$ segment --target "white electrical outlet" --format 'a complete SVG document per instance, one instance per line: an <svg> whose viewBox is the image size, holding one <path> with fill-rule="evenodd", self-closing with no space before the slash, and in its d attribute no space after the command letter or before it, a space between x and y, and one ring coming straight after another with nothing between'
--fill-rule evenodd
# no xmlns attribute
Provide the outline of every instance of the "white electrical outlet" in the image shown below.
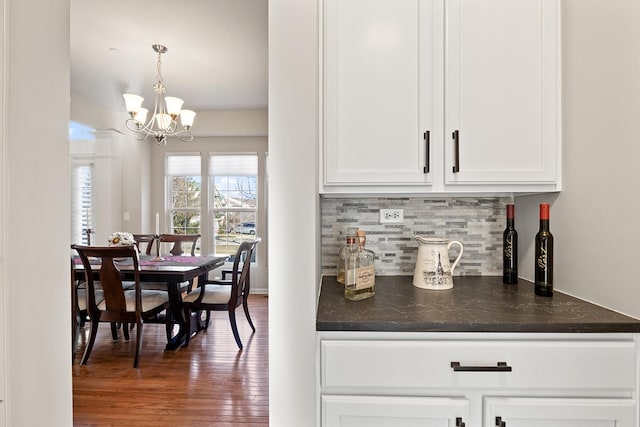
<svg viewBox="0 0 640 427"><path fill-rule="evenodd" d="M404 220L403 209L380 209L380 223L403 223Z"/></svg>

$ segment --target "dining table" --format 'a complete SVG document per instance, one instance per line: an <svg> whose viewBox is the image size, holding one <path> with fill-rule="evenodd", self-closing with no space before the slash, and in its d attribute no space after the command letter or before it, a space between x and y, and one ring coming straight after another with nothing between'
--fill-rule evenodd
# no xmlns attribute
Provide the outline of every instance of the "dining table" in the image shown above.
<svg viewBox="0 0 640 427"><path fill-rule="evenodd" d="M199 316L194 315L187 319L183 311L182 302L181 283L190 281L206 279L209 272L223 265L227 259L229 255L185 256L165 256L139 255L140 282L161 282L166 284L169 298L170 311L173 319L179 326L178 332L169 338L164 350L174 350L182 346L186 340L187 334L192 334L201 328ZM118 262L118 267L124 279L133 281L133 266L130 258L127 262ZM84 268L78 256L74 256L74 280L85 280Z"/></svg>

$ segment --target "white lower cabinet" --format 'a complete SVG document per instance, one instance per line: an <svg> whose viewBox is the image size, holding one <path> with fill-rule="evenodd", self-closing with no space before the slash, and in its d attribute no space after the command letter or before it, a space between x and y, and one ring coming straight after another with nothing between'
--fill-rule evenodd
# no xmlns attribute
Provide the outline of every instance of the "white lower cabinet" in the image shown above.
<svg viewBox="0 0 640 427"><path fill-rule="evenodd" d="M322 395L322 409L323 425L328 426L355 427L383 427L387 426L402 427L440 427L463 426L463 419L467 416L468 404L467 399L450 398L395 396L397 397Z"/></svg>
<svg viewBox="0 0 640 427"><path fill-rule="evenodd" d="M636 399L561 398L489 398L485 399L485 426L524 427L605 427L635 426L634 421L637 411Z"/></svg>
<svg viewBox="0 0 640 427"><path fill-rule="evenodd" d="M639 383L638 334L623 333L607 334L505 334L330 332L318 332L319 368L320 426L327 427L368 426L383 427L412 426L519 427L639 427L638 403Z"/></svg>

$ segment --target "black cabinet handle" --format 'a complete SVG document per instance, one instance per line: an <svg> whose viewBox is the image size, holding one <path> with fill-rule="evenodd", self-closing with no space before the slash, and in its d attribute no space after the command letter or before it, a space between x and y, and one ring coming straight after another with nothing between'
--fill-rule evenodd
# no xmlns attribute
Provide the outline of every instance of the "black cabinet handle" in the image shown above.
<svg viewBox="0 0 640 427"><path fill-rule="evenodd" d="M460 171L459 150L459 130L455 130L452 135L454 142L454 152L455 162L453 168L453 173L457 173Z"/></svg>
<svg viewBox="0 0 640 427"><path fill-rule="evenodd" d="M457 417L455 426L458 427L465 427L465 423L461 420L463 419L459 417Z"/></svg>
<svg viewBox="0 0 640 427"><path fill-rule="evenodd" d="M423 169L423 173L426 174L430 172L430 131L428 130L426 131L425 131L423 136L425 141L426 146L425 165Z"/></svg>
<svg viewBox="0 0 640 427"><path fill-rule="evenodd" d="M506 422L502 421L501 417L496 417L495 424L497 426L502 427L506 427Z"/></svg>
<svg viewBox="0 0 640 427"><path fill-rule="evenodd" d="M496 366L465 366L460 364L460 362L451 362L451 366L454 372L511 372L513 367L508 366L506 362L497 362Z"/></svg>

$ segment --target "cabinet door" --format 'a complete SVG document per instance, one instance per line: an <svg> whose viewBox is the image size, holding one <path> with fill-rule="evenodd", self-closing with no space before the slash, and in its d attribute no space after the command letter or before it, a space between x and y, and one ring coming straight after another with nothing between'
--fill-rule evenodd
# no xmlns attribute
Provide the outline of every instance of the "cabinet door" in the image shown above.
<svg viewBox="0 0 640 427"><path fill-rule="evenodd" d="M560 69L559 0L446 0L447 34L445 100L445 184L554 184L559 176L560 100Z"/></svg>
<svg viewBox="0 0 640 427"><path fill-rule="evenodd" d="M561 398L501 398L495 397L485 399L485 415L484 426L527 427L634 427L636 409L634 400L630 399Z"/></svg>
<svg viewBox="0 0 640 427"><path fill-rule="evenodd" d="M324 395L322 399L322 427L442 427L463 426L468 412L468 400L460 398L401 397L375 396L346 396Z"/></svg>
<svg viewBox="0 0 640 427"><path fill-rule="evenodd" d="M433 124L441 113L441 93L436 95L436 85L442 90L441 75L431 71L434 57L442 55L442 43L436 43L433 38L434 31L439 31L442 38L442 22L434 23L434 0L325 0L324 5L324 156L323 183L325 187L333 185L388 185L402 184L423 186L430 183L432 174L429 169L427 145L425 130L432 130L427 137L433 142L442 136L433 134ZM434 102L438 102L438 112L434 108Z"/></svg>

